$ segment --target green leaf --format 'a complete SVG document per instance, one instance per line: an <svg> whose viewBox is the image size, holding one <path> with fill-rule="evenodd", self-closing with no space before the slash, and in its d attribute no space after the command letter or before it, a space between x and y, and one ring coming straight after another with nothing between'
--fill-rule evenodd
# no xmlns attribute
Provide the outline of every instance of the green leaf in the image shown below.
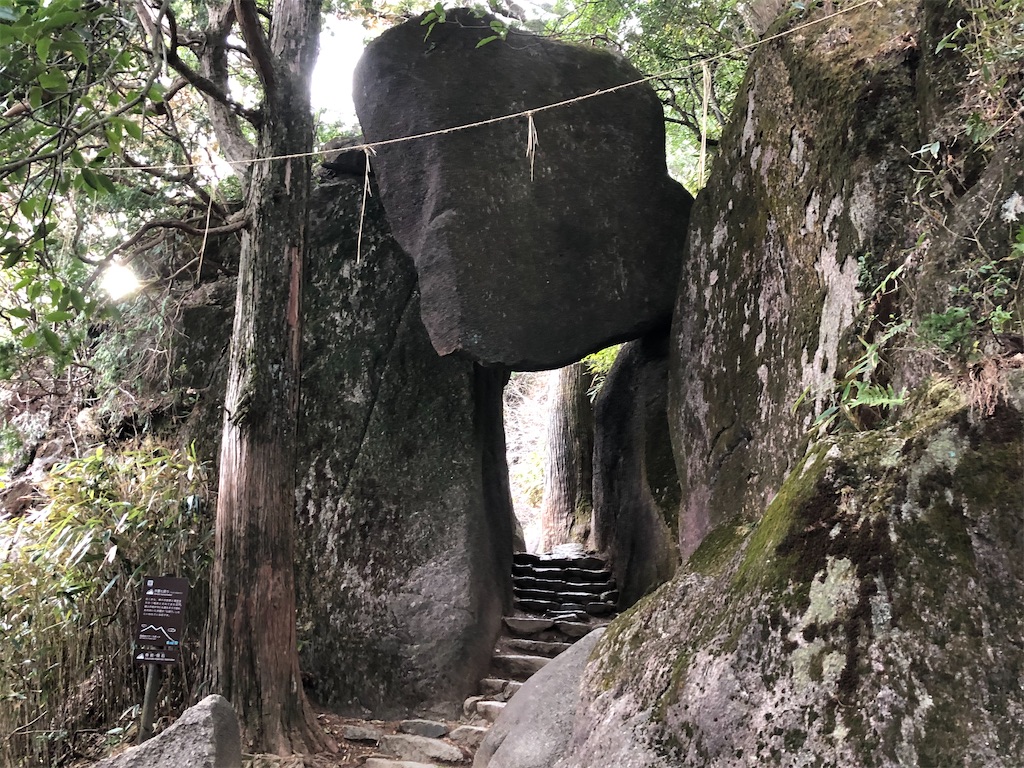
<svg viewBox="0 0 1024 768"><path fill-rule="evenodd" d="M482 39L476 44L475 48L479 48L495 40L499 39L499 35L492 35Z"/></svg>
<svg viewBox="0 0 1024 768"><path fill-rule="evenodd" d="M14 307L7 310L7 314L13 317L21 319L26 319L31 316L31 312L27 309L23 307Z"/></svg>
<svg viewBox="0 0 1024 768"><path fill-rule="evenodd" d="M114 194L117 190L116 186L110 177L105 174L97 173L95 175L103 190L109 193Z"/></svg>
<svg viewBox="0 0 1024 768"><path fill-rule="evenodd" d="M66 293L66 297L78 312L85 312L86 305L85 300L81 292L74 288L69 287Z"/></svg>
<svg viewBox="0 0 1024 768"><path fill-rule="evenodd" d="M23 348L30 349L37 347L40 341L37 332L30 332L21 339L20 343Z"/></svg>
<svg viewBox="0 0 1024 768"><path fill-rule="evenodd" d="M52 351L56 354L61 354L63 351L63 346L59 337L51 330L47 328L43 328L42 333L47 344Z"/></svg>
<svg viewBox="0 0 1024 768"><path fill-rule="evenodd" d="M0 21L8 21L13 22L18 20L19 16L13 7L5 5L0 5Z"/></svg>
<svg viewBox="0 0 1024 768"><path fill-rule="evenodd" d="M126 132L133 138L137 140L142 140L143 135L142 128L136 123L132 121L124 121L123 125Z"/></svg>
<svg viewBox="0 0 1024 768"><path fill-rule="evenodd" d="M52 42L52 38L48 37L41 37L36 44L36 51L41 62L45 63L48 58L50 49Z"/></svg>
<svg viewBox="0 0 1024 768"><path fill-rule="evenodd" d="M74 317L74 313L66 311L62 311L61 310L50 312L45 314L44 317L46 321L55 323L62 322L72 319Z"/></svg>
<svg viewBox="0 0 1024 768"><path fill-rule="evenodd" d="M68 82L64 73L58 69L51 69L39 75L37 79L42 87L47 90L54 93L65 93L68 89Z"/></svg>
<svg viewBox="0 0 1024 768"><path fill-rule="evenodd" d="M23 253L20 249L18 249L11 252L6 258L3 263L3 268L8 269L14 266L21 261Z"/></svg>

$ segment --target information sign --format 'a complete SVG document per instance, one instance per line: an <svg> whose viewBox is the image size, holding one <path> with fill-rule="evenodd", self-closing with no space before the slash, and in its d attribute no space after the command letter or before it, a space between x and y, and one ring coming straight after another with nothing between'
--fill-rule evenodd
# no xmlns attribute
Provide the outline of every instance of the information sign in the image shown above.
<svg viewBox="0 0 1024 768"><path fill-rule="evenodd" d="M136 639L135 662L140 663L163 664L174 664L178 662L184 626L184 614L189 585L187 579L166 576L145 578Z"/></svg>

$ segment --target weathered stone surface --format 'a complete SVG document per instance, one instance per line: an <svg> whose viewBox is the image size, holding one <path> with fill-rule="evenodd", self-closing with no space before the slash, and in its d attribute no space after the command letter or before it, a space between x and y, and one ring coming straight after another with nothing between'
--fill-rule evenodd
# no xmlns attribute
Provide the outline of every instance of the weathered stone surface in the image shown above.
<svg viewBox="0 0 1024 768"><path fill-rule="evenodd" d="M682 473L681 546L688 559L673 579L611 625L588 667L571 745L557 768L696 768L758 765L899 768L964 765L1003 768L1024 764L1024 693L1019 684L1024 623L1024 511L1021 504L1024 379L1018 357L987 360L989 384L936 380L883 347L875 382L924 383L887 423L854 417L837 436L808 435L807 428L863 348L856 336L876 341L884 324L944 311L951 296L951 252L931 253L953 231L977 244L1002 241L997 256L1010 248L999 210L1012 191L1024 190L1024 166L1010 161L991 174L979 167L959 180L971 190L944 190L957 199L932 220L909 208L916 176L904 149L960 135L942 124L954 108L930 80L936 57L963 58L936 45L955 26L963 7L925 0L900 0L827 18L811 15L817 26L758 49L709 184L696 208L670 358L673 438ZM992 143L991 163L1021 155L1008 131ZM911 290L869 293L898 266ZM792 406L806 387L810 396L793 415ZM912 333L900 347L920 344Z"/></svg>
<svg viewBox="0 0 1024 768"><path fill-rule="evenodd" d="M463 725L455 729L449 734L449 738L457 743L462 744L470 748L474 749L478 747L488 732L487 728L467 725Z"/></svg>
<svg viewBox="0 0 1024 768"><path fill-rule="evenodd" d="M478 715L488 722L493 723L507 705L505 701L482 700L477 703L476 710Z"/></svg>
<svg viewBox="0 0 1024 768"><path fill-rule="evenodd" d="M448 725L436 721L420 719L400 721L397 729L403 733L431 738L441 738L448 734L449 730Z"/></svg>
<svg viewBox="0 0 1024 768"><path fill-rule="evenodd" d="M552 660L546 657L517 654L496 654L492 661L492 669L496 672L512 679L525 680L548 664Z"/></svg>
<svg viewBox="0 0 1024 768"><path fill-rule="evenodd" d="M355 180L321 186L315 193L308 277L301 413L297 533L298 622L303 634L301 664L318 699L342 711L371 710L378 716L406 715L412 709L454 712L487 669L510 584L512 521L501 425L502 373L483 370L464 360L437 357L418 318L416 282L412 264L390 236L378 204L370 197L363 222L361 256L356 255L363 184Z"/></svg>
<svg viewBox="0 0 1024 768"><path fill-rule="evenodd" d="M860 303L882 277L907 258L909 222L917 219L909 204L915 179L905 148L922 144L917 111L926 94L917 88L912 49L893 50L876 30L910 30L914 2L889 5L884 19L869 19L867 10L855 11L825 30L760 49L734 107L734 117L708 183L693 211L689 248L676 307L670 351L669 419L683 494L679 518L681 556L688 557L712 528L734 517L756 521L801 453L808 429L850 364L864 350L856 340L854 317ZM856 30L844 43L833 45L828 34L845 36L844 30ZM806 389L810 391L795 419L791 409Z"/></svg>
<svg viewBox="0 0 1024 768"><path fill-rule="evenodd" d="M435 348L442 354L459 351L487 364L500 363L519 370L560 367L614 341L637 337L667 322L671 314L690 200L684 189L669 178L665 169L663 111L653 91L645 84L535 115L539 144L533 164L523 156L527 123L525 118L378 148L372 162L380 181L382 199L397 240L415 260L423 298L422 315ZM369 142L396 138L512 113L640 79L640 74L622 59L598 48L585 48L517 32L477 49L477 42L490 33L486 22L463 10L448 11L448 23L435 25L426 41L419 17L389 30L368 46L356 70L354 96L362 129Z"/></svg>
<svg viewBox="0 0 1024 768"><path fill-rule="evenodd" d="M506 648L528 654L553 657L569 649L570 644L561 642L550 642L516 638L512 638L504 641Z"/></svg>
<svg viewBox="0 0 1024 768"><path fill-rule="evenodd" d="M375 757L370 757L363 764L363 768L437 768L437 764L406 760L393 760L385 758Z"/></svg>
<svg viewBox="0 0 1024 768"><path fill-rule="evenodd" d="M551 768L564 751L568 743L580 694L580 679L592 651L604 630L599 630L578 642L569 650L559 656L527 682L507 706L491 728L477 752L473 764L474 768ZM616 765L613 763L594 763L594 765Z"/></svg>
<svg viewBox="0 0 1024 768"><path fill-rule="evenodd" d="M240 733L236 715L227 700L218 695L210 695L194 706L186 710L172 726L148 741L121 754L96 763L96 768L164 768L171 765L181 768L241 768L242 760Z"/></svg>
<svg viewBox="0 0 1024 768"><path fill-rule="evenodd" d="M425 762L439 761L446 762L460 762L465 757L460 749L441 740L419 736L398 734L382 736L380 747L384 752L400 759Z"/></svg>
<svg viewBox="0 0 1024 768"><path fill-rule="evenodd" d="M356 725L343 725L340 734L344 739L351 741L377 743L383 735L383 731L378 728Z"/></svg>
<svg viewBox="0 0 1024 768"><path fill-rule="evenodd" d="M554 621L546 619L523 617L504 617L503 620L506 626L514 632L522 634L535 634L550 628L554 626Z"/></svg>
<svg viewBox="0 0 1024 768"><path fill-rule="evenodd" d="M590 625L582 622L566 621L558 621L554 627L567 636L577 638L582 637L590 633L595 628Z"/></svg>
<svg viewBox="0 0 1024 768"><path fill-rule="evenodd" d="M593 536L595 546L607 556L621 594L621 607L627 607L672 576L679 561L677 545L677 518L681 495L668 429L667 410L668 353L667 334L657 334L635 341L622 348L595 401L594 496Z"/></svg>
<svg viewBox="0 0 1024 768"><path fill-rule="evenodd" d="M1024 764L1024 693L1018 683L1024 652L1018 640L1024 630L1024 597L1021 486L1024 481L1024 421L1016 407L1002 405L991 418L972 418L957 393L946 386L898 426L821 442L795 468L754 530L727 525L708 536L683 570L626 620L614 623L597 650L586 680L583 711L576 723L570 757L559 768L613 765L629 768L696 768L750 764L909 767L963 765L1008 768ZM1018 374L1014 392L1024 397L1024 376Z"/></svg>

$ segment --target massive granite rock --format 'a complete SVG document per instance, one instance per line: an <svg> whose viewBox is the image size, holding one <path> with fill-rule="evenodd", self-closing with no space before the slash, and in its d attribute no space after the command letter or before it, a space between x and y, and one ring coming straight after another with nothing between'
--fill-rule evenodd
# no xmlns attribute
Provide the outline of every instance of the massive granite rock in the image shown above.
<svg viewBox="0 0 1024 768"><path fill-rule="evenodd" d="M959 92L969 80L946 77L963 53L937 45L956 28L964 7L934 0L897 1L810 14L816 25L764 44L752 60L708 187L696 203L670 354L670 426L682 476L681 545L688 558L675 577L611 625L589 665L570 749L558 768L695 768L761 765L860 768L919 768L957 765L1007 768L1024 764L1024 645L1024 513L1020 494L1024 476L1024 359L979 344L957 378L957 350L948 339L929 340L924 321L972 308L971 281L980 264L997 271L1012 263L1011 242L1020 222L1003 218L1024 192L1021 135L1002 130L983 148L960 142L972 106ZM826 405L836 404L837 380L867 382L867 373L846 373L865 352L859 336L881 357L870 381L913 385L905 405L893 414L848 405L829 435L808 428ZM935 169L919 195L922 167L909 151L939 141ZM882 342L910 321L894 344Z"/></svg>
<svg viewBox="0 0 1024 768"><path fill-rule="evenodd" d="M712 528L732 518L757 519L799 457L808 427L862 348L855 334L871 334L870 321L854 320L859 305L885 275L898 267L914 244L912 196L914 181L906 148L921 146L913 47L893 41L912 33L912 21L890 11L872 23L862 10L834 22L827 30L764 45L750 63L748 79L734 106L734 118L709 183L694 208L687 260L680 286L673 329L669 411L684 497L680 515L680 548L685 558ZM808 394L794 419L792 408L806 389Z"/></svg>
<svg viewBox="0 0 1024 768"><path fill-rule="evenodd" d="M361 222L362 179L325 185L314 194L305 314L297 531L301 663L314 695L326 704L351 711L366 707L379 715L404 713L414 708L455 710L486 670L509 592L513 529L501 417L502 372L483 369L464 359L437 357L419 319L416 279L412 264L390 236L379 205L371 197ZM361 227L361 253L356 252Z"/></svg>
<svg viewBox="0 0 1024 768"><path fill-rule="evenodd" d="M671 578L679 562L677 543L677 517L680 500L680 488L673 457L666 415L668 368L667 333L658 333L630 343L622 348L595 402L593 543L608 559L613 571L622 607L629 607L645 594Z"/></svg>
<svg viewBox="0 0 1024 768"><path fill-rule="evenodd" d="M920 768L955 765L1012 768L1024 764L1024 694L1019 683L1024 664L1024 594L1021 489L1024 477L1023 377L1017 372L1013 399L982 418L948 385L924 392L899 426L821 442L800 460L757 526L725 525L708 536L679 575L611 627L595 652L567 761L558 767L691 768L761 765L848 768Z"/></svg>
<svg viewBox="0 0 1024 768"><path fill-rule="evenodd" d="M461 352L485 364L499 363L521 370L559 367L614 342L637 337L670 319L690 202L689 194L666 174L662 109L654 93L646 83L534 115L538 143L534 159L525 156L529 121L524 117L376 148L372 161L395 238L415 261L421 289L423 321L439 354ZM551 104L640 79L640 73L611 53L516 32L476 48L490 32L489 19L463 9L448 12L446 22L427 29L417 17L386 32L368 46L356 70L354 100L366 140L376 142L459 126Z"/></svg>

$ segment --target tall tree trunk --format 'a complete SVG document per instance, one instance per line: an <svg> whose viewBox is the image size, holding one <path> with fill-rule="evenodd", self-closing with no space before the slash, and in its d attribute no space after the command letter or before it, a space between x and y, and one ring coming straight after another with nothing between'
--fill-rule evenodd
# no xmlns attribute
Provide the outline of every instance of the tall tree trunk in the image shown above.
<svg viewBox="0 0 1024 768"><path fill-rule="evenodd" d="M293 544L296 432L300 364L301 300L310 177L309 157L274 158L310 152L313 134L308 81L315 60L320 20L320 0L276 0L268 37L250 0L236 0L233 8L264 91L263 118L247 191L248 231L243 235L221 455L210 621L208 626L207 675L213 690L227 697L239 714L246 743L255 750L284 754L322 749L326 742L306 699L301 682L296 642Z"/></svg>
<svg viewBox="0 0 1024 768"><path fill-rule="evenodd" d="M590 534L592 510L592 461L594 434L593 411L587 394L592 378L583 362L560 369L553 382L553 389L549 402L550 413L548 425L543 498L541 510L541 550L547 551L557 544L576 543L587 545Z"/></svg>

